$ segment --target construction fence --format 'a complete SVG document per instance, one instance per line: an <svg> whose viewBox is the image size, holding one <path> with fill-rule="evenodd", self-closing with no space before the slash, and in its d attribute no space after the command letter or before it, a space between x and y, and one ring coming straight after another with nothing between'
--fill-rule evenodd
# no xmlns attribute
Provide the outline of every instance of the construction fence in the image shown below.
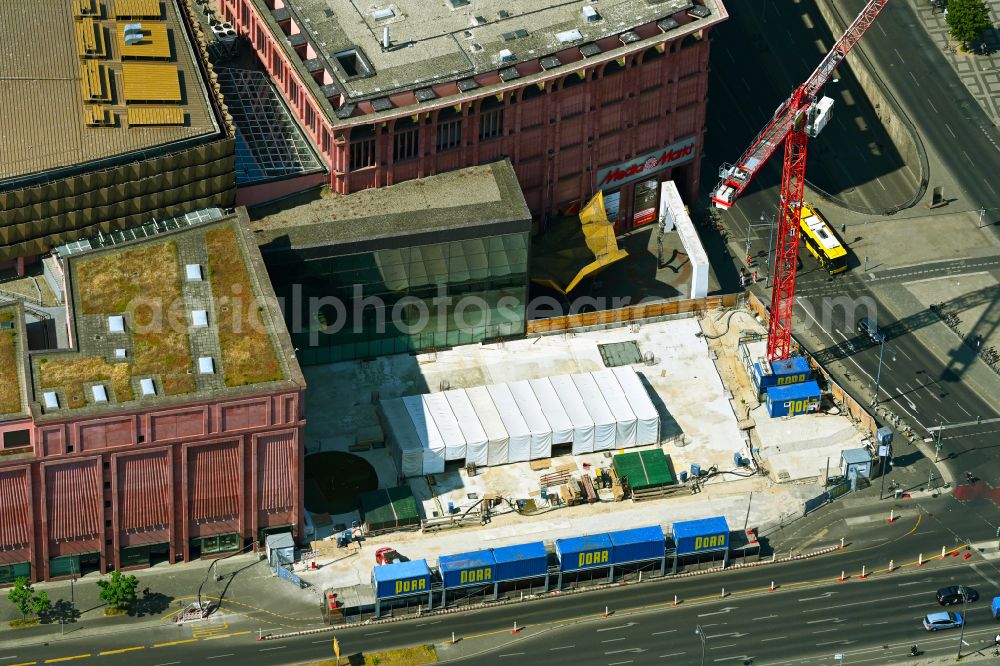
<svg viewBox="0 0 1000 666"><path fill-rule="evenodd" d="M740 294L728 294L697 299L658 301L620 308L531 320L527 322L526 336L559 333L584 329L619 326L662 318L699 315L710 309L722 307L735 307L739 301Z"/></svg>

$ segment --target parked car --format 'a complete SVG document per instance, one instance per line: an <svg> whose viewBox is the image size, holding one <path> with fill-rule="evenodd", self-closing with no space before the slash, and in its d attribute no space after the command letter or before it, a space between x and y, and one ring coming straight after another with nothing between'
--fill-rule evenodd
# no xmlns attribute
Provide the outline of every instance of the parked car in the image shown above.
<svg viewBox="0 0 1000 666"><path fill-rule="evenodd" d="M950 586L941 588L937 591L936 596L938 603L943 606L963 603L963 594L969 603L979 600L979 594L973 589L962 586Z"/></svg>
<svg viewBox="0 0 1000 666"><path fill-rule="evenodd" d="M879 329L876 323L871 319L866 317L858 320L857 325L857 331L868 336L874 344L883 344L887 339L885 333Z"/></svg>
<svg viewBox="0 0 1000 666"><path fill-rule="evenodd" d="M394 549L390 547L382 547L377 550L375 554L376 563L379 565L385 565L403 561L402 556Z"/></svg>
<svg viewBox="0 0 1000 666"><path fill-rule="evenodd" d="M948 611L929 614L923 619L923 626L928 631L935 631L943 629L958 628L962 626L964 622L963 617L959 613Z"/></svg>

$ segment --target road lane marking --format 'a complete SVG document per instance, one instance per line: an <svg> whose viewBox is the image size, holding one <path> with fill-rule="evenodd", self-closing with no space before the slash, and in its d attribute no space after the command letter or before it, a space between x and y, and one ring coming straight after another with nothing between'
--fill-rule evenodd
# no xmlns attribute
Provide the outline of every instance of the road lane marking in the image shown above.
<svg viewBox="0 0 1000 666"><path fill-rule="evenodd" d="M973 160L971 158L965 150L962 151L962 152L965 157L970 164L974 164Z"/></svg>
<svg viewBox="0 0 1000 666"><path fill-rule="evenodd" d="M807 625L825 622L838 622L839 618L825 618L823 619L810 621L806 622Z"/></svg>
<svg viewBox="0 0 1000 666"><path fill-rule="evenodd" d="M607 639L601 641L601 643L615 642L619 641L626 640L626 637L621 637L617 638Z"/></svg>
<svg viewBox="0 0 1000 666"><path fill-rule="evenodd" d="M840 627L835 627L829 629L819 630L811 632L813 634L818 634L829 633L835 631L840 631Z"/></svg>
<svg viewBox="0 0 1000 666"><path fill-rule="evenodd" d="M85 654L77 655L65 657L53 658L45 660L43 663L54 663L86 658L93 656L89 653Z"/></svg>
<svg viewBox="0 0 1000 666"><path fill-rule="evenodd" d="M908 70L909 75L910 75L914 82L919 88L920 86L919 82L918 80L913 73L912 70Z"/></svg>
<svg viewBox="0 0 1000 666"><path fill-rule="evenodd" d="M228 654L217 655L206 657L206 659L214 659L227 657L234 656L234 653L226 653Z"/></svg>
<svg viewBox="0 0 1000 666"><path fill-rule="evenodd" d="M939 113L931 100L928 97L928 103L931 107L934 110L935 114Z"/></svg>
<svg viewBox="0 0 1000 666"><path fill-rule="evenodd" d="M137 646L133 647L111 650L107 651L103 651L98 654L101 656L108 655L125 653L127 652L145 649L145 646Z"/></svg>
<svg viewBox="0 0 1000 666"><path fill-rule="evenodd" d="M363 636L372 636L389 633L391 632L389 630L386 630L382 631L374 632L363 634Z"/></svg>
<svg viewBox="0 0 1000 666"><path fill-rule="evenodd" d="M612 662L607 666L620 666L626 664L634 663L634 660L628 660L626 661Z"/></svg>
<svg viewBox="0 0 1000 666"><path fill-rule="evenodd" d="M33 666L38 663L35 661L31 661L29 662L21 662L16 664L12 664L8 666Z"/></svg>
<svg viewBox="0 0 1000 666"><path fill-rule="evenodd" d="M882 597L872 600L868 600L838 605L827 606L823 608L815 609L807 609L800 612L804 613L815 612L820 612L835 608L841 608L854 606L862 604L870 604L874 601L878 602L902 599L918 596L926 596L926 592L920 592L906 595L900 595L892 597Z"/></svg>
<svg viewBox="0 0 1000 666"><path fill-rule="evenodd" d="M507 653L498 655L500 659L501 658L517 656L521 656L525 654L523 652L519 652L517 653Z"/></svg>
<svg viewBox="0 0 1000 666"><path fill-rule="evenodd" d="M766 642L779 640L783 640L789 638L786 636L782 636L780 637L776 637L761 639L761 642Z"/></svg>
<svg viewBox="0 0 1000 666"><path fill-rule="evenodd" d="M780 616L776 615L772 614L772 615L758 617L752 618L752 621L756 621L770 619L777 618Z"/></svg>
<svg viewBox="0 0 1000 666"><path fill-rule="evenodd" d="M232 637L251 634L251 631L243 631L241 632L236 632L225 634L215 635L204 638L201 640L214 640L228 637Z"/></svg>
<svg viewBox="0 0 1000 666"><path fill-rule="evenodd" d="M679 652L675 653L670 653L658 656L660 657L658 658L665 658L675 656L681 656L686 654L686 652Z"/></svg>
<svg viewBox="0 0 1000 666"><path fill-rule="evenodd" d="M666 630L652 633L651 635L654 636L670 633L676 632L678 630L675 629L671 630Z"/></svg>
<svg viewBox="0 0 1000 666"><path fill-rule="evenodd" d="M288 646L282 645L284 646L278 646L272 647L262 648L259 650L260 652L277 650L284 649Z"/></svg>
<svg viewBox="0 0 1000 666"><path fill-rule="evenodd" d="M825 599L831 596L837 592L832 591L828 591L818 596L800 598L796 601L803 602L808 601Z"/></svg>
<svg viewBox="0 0 1000 666"><path fill-rule="evenodd" d="M957 138L955 134L947 123L944 123L944 125L953 139Z"/></svg>
<svg viewBox="0 0 1000 666"><path fill-rule="evenodd" d="M567 646L563 646L551 648L550 647L550 651L555 651L567 649L571 649L575 647L574 645L571 645Z"/></svg>
<svg viewBox="0 0 1000 666"><path fill-rule="evenodd" d="M732 647L734 647L738 644L727 644L723 645L715 646L710 646L710 649L714 650L718 649L722 649Z"/></svg>
<svg viewBox="0 0 1000 666"><path fill-rule="evenodd" d="M171 646L185 643L196 642L198 639L191 638L193 639L186 639L156 644L151 647L157 648Z"/></svg>
<svg viewBox="0 0 1000 666"><path fill-rule="evenodd" d="M154 665L156 666L174 666L181 663L180 661L175 661L171 662L166 662L159 664Z"/></svg>
<svg viewBox="0 0 1000 666"><path fill-rule="evenodd" d="M629 623L622 625L611 627L600 628L595 631L600 632L615 630L625 629L638 624L634 622L629 622Z"/></svg>

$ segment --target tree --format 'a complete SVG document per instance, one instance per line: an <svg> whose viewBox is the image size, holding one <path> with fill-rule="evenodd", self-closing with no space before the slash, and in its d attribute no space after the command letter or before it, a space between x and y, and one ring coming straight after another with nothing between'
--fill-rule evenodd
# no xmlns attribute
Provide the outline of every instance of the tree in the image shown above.
<svg viewBox="0 0 1000 666"><path fill-rule="evenodd" d="M15 580L14 585L8 592L7 598L11 601L22 615L22 619L26 619L28 615L32 612L32 600L34 592L33 588L28 578L24 577L19 577Z"/></svg>
<svg viewBox="0 0 1000 666"><path fill-rule="evenodd" d="M946 22L949 27L949 31L952 38L962 43L963 47L967 48L970 43L980 38L983 33L992 27L988 6L986 0L950 0L947 5L946 14Z"/></svg>
<svg viewBox="0 0 1000 666"><path fill-rule="evenodd" d="M33 597L30 602L32 613L37 616L40 617L46 614L50 611L52 605L48 597L46 592L42 591Z"/></svg>
<svg viewBox="0 0 1000 666"><path fill-rule="evenodd" d="M110 606L120 610L126 610L137 597L136 590L138 582L136 577L132 575L125 575L116 570L111 573L109 579L97 581L97 585L100 589L99 598Z"/></svg>

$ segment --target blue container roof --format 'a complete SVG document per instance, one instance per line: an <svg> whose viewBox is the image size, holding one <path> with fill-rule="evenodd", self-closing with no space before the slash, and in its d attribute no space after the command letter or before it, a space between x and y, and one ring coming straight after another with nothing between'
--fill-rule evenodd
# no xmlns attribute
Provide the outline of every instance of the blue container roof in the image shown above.
<svg viewBox="0 0 1000 666"><path fill-rule="evenodd" d="M816 381L809 381L800 383L768 388L768 400L772 402L781 402L789 400L820 397L821 392Z"/></svg>
<svg viewBox="0 0 1000 666"><path fill-rule="evenodd" d="M712 535L729 532L727 520L722 516L678 522L673 523L673 533L675 541L682 538L704 536Z"/></svg>
<svg viewBox="0 0 1000 666"><path fill-rule="evenodd" d="M548 554L543 542L539 541L492 549L493 556L497 564L542 558L547 560Z"/></svg>
<svg viewBox="0 0 1000 666"><path fill-rule="evenodd" d="M783 375L801 373L807 373L811 371L807 360L801 356L794 356L787 359L771 361L772 372L777 375Z"/></svg>
<svg viewBox="0 0 1000 666"><path fill-rule="evenodd" d="M871 461L871 456L868 450L863 448L846 449L842 451L842 457L844 461L849 464L867 463Z"/></svg>
<svg viewBox="0 0 1000 666"><path fill-rule="evenodd" d="M442 556L438 560L438 565L442 572L451 571L461 571L474 568L481 568L494 566L496 564L493 554L490 550L481 550L472 552Z"/></svg>
<svg viewBox="0 0 1000 666"><path fill-rule="evenodd" d="M664 542L665 537L661 527L659 525L655 526L643 527L609 533L608 535L613 545L618 546L646 543Z"/></svg>
<svg viewBox="0 0 1000 666"><path fill-rule="evenodd" d="M565 553L575 553L600 549L605 548L611 548L612 544L609 535L605 533L604 534L590 535L579 537L561 539L557 539L555 543L556 551L560 556Z"/></svg>
<svg viewBox="0 0 1000 666"><path fill-rule="evenodd" d="M373 575L376 582L391 581L413 578L430 575L430 571L425 559L421 559L407 562L400 562L384 565L378 565L374 567Z"/></svg>

